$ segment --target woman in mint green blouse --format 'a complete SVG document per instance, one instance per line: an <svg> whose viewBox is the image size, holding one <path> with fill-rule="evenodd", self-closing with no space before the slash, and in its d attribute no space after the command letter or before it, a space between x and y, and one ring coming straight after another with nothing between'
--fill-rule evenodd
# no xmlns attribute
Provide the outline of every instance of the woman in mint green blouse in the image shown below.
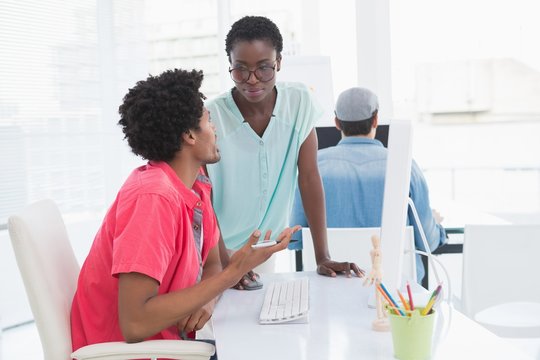
<svg viewBox="0 0 540 360"><path fill-rule="evenodd" d="M327 248L324 193L317 165L317 140L314 124L323 113L307 86L297 83L276 83L276 74L281 66L282 37L276 25L265 17L247 16L234 23L226 38L226 50L230 64L230 75L236 86L229 91L207 102L206 106L217 129L218 143L222 157L220 162L209 166L207 170L213 184L213 205L219 222L224 245L230 250L239 249L247 240L254 229L265 230L287 228L297 181L308 221L313 235L316 260L319 274L330 276L343 272L350 276L351 270L359 276L363 273L354 263L332 261ZM221 252L223 266L229 261L225 251ZM236 287L243 288L242 282Z"/></svg>

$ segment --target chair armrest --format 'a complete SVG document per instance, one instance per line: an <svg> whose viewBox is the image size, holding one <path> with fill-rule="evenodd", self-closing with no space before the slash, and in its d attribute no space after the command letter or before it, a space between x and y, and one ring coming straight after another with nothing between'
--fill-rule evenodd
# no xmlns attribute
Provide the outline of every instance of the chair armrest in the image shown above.
<svg viewBox="0 0 540 360"><path fill-rule="evenodd" d="M148 358L161 358L191 360L208 360L215 352L215 347L211 344L199 341L179 340L150 340L137 343L115 342L111 342L88 345L79 349L71 354L71 359L84 360L122 360Z"/></svg>

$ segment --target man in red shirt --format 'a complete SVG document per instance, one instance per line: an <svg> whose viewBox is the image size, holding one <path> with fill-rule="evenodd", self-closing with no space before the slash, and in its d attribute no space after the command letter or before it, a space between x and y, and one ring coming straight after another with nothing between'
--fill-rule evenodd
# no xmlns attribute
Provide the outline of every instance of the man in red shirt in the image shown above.
<svg viewBox="0 0 540 360"><path fill-rule="evenodd" d="M147 165L135 169L125 182L107 213L80 273L77 290L73 300L71 315L71 325L73 350L89 344L113 341L137 342L149 339L180 339L181 335L201 329L211 316L217 297L221 292L237 283L243 274L270 257L273 253L286 248L291 236L299 227L285 229L279 236L281 242L275 246L257 249L251 247L260 237L260 231L255 230L247 244L231 258L231 263L223 270L221 266L218 246L219 232L210 199L211 183L200 168L204 165L217 162L220 158L214 127L210 120L210 115L203 105L204 94L198 92L204 75L200 71L171 70L137 83L127 94L119 110L121 117L119 123L133 152L149 161Z"/></svg>

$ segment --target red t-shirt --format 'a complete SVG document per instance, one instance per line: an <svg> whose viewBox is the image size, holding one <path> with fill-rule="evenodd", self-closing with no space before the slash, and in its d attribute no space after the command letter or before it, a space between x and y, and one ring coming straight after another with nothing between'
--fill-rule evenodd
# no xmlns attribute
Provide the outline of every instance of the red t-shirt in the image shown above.
<svg viewBox="0 0 540 360"><path fill-rule="evenodd" d="M150 162L133 171L120 190L116 199L108 211L81 270L71 310L71 329L73 350L89 344L114 341L124 341L119 325L118 310L118 277L120 273L136 272L144 274L155 279L160 283L159 294L163 294L192 286L196 283L199 270L199 259L193 233L193 219L195 208L202 212L203 247L201 252L203 264L210 250L218 243L219 232L210 197L211 185L209 179L201 171L192 189L187 188L180 180L172 168L164 162ZM170 327L148 339L179 339L177 327Z"/></svg>

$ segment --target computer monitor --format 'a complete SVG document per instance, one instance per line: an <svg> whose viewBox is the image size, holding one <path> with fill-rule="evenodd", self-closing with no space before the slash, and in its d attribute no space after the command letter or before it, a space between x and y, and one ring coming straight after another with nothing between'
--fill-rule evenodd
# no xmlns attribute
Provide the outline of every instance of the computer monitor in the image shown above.
<svg viewBox="0 0 540 360"><path fill-rule="evenodd" d="M395 120L391 123L392 129L388 141L388 149L381 226L381 242L383 281L390 290L400 288L402 284L403 254L409 194L412 157L412 126L410 121L401 121Z"/></svg>
<svg viewBox="0 0 540 360"><path fill-rule="evenodd" d="M410 121L402 120L392 120L391 125L392 132L389 125L381 125L377 126L376 138L382 142L384 146L388 148L382 215L381 220L381 242L383 277L383 282L393 289L401 287L403 271L403 260L405 231L407 223L407 216L412 158L412 126ZM337 145L341 138L341 133L335 126L316 127L319 149Z"/></svg>
<svg viewBox="0 0 540 360"><path fill-rule="evenodd" d="M316 129L318 140L318 148L321 149L337 145L337 144L341 139L341 132L334 126L322 126L320 127L316 127ZM383 143L386 148L388 143L389 129L389 125L378 125L377 130L375 138Z"/></svg>

